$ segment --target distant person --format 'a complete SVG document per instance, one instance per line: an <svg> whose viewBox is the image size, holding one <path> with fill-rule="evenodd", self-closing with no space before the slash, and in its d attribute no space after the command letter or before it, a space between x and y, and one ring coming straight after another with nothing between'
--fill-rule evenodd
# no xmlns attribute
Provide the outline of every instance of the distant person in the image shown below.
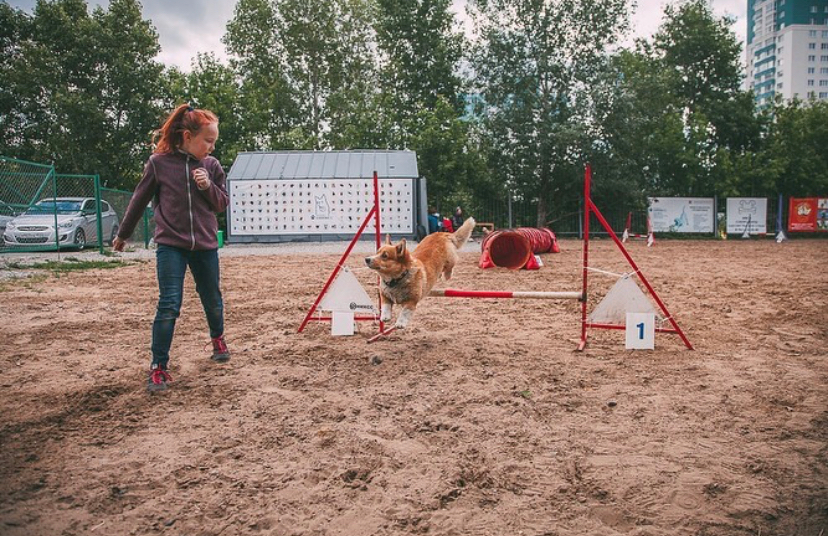
<svg viewBox="0 0 828 536"><path fill-rule="evenodd" d="M452 224L455 229L459 229L462 225L464 221L463 213L461 207L457 206L454 213L452 217Z"/></svg>
<svg viewBox="0 0 828 536"><path fill-rule="evenodd" d="M455 229L454 229L451 218L446 217L442 219L442 230L445 232L453 233Z"/></svg>
<svg viewBox="0 0 828 536"><path fill-rule="evenodd" d="M428 208L429 214L428 218L429 230L429 234L442 231L442 219L436 209L432 207Z"/></svg>
<svg viewBox="0 0 828 536"><path fill-rule="evenodd" d="M224 171L217 159L211 156L218 138L218 119L213 112L182 104L173 111L156 134L157 146L145 166L142 178L135 190L113 244L113 250L123 251L126 242L132 234L148 203L153 200L156 224L154 239L157 244L156 261L159 296L152 332L152 357L147 386L149 391L163 391L172 379L168 371L169 355L176 321L182 304L185 273L189 266L206 316L213 348L212 360L221 363L229 360L230 354L224 339L224 310L220 284L216 214L224 211L228 205Z"/></svg>

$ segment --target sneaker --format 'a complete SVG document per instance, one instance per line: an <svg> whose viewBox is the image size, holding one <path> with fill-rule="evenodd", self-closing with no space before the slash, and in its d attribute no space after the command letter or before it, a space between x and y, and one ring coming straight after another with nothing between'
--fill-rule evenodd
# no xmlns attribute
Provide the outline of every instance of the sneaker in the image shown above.
<svg viewBox="0 0 828 536"><path fill-rule="evenodd" d="M213 353L211 357L213 361L221 363L226 362L230 359L230 353L223 336L224 335L211 339L212 344L213 348Z"/></svg>
<svg viewBox="0 0 828 536"><path fill-rule="evenodd" d="M152 366L148 376L147 390L150 392L165 391L168 387L168 382L172 382L172 378L165 366L157 365L158 364Z"/></svg>

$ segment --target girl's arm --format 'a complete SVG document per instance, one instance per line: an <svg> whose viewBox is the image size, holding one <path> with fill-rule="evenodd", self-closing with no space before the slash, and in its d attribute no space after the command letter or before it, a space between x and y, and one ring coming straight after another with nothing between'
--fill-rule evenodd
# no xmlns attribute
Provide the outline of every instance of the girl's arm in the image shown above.
<svg viewBox="0 0 828 536"><path fill-rule="evenodd" d="M143 215L145 209L155 194L157 186L155 166L151 156L144 168L143 175L132 196L125 214L122 219L118 233L118 238L124 241L130 238L137 224Z"/></svg>
<svg viewBox="0 0 828 536"><path fill-rule="evenodd" d="M218 160L212 159L212 165L208 170L210 174L210 186L204 190L199 190L202 195L204 195L214 212L220 213L225 211L229 203L229 197L226 188L226 175Z"/></svg>

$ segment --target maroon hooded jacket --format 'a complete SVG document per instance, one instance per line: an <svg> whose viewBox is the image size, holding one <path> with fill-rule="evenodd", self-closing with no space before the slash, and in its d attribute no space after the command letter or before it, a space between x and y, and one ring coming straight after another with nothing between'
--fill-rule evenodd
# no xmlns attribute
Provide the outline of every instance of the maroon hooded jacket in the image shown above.
<svg viewBox="0 0 828 536"><path fill-rule="evenodd" d="M156 225L154 238L156 243L189 250L209 250L218 248L217 235L218 226L216 215L226 209L229 200L226 188L226 176L218 160L210 156L202 160L196 160L191 155L181 152L153 154L146 164L142 178L134 192L120 226L118 236L125 240L131 236L148 203L154 199L153 205ZM208 172L211 183L208 189L200 191L192 177L192 170L203 167Z"/></svg>

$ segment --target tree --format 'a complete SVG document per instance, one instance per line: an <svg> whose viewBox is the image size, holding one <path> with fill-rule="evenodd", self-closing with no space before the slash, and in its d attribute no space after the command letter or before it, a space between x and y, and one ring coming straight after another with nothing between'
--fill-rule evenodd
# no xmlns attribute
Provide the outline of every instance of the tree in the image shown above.
<svg viewBox="0 0 828 536"><path fill-rule="evenodd" d="M60 174L100 174L104 184L111 187L130 187L140 173L148 148L144 141L149 130L157 125L157 99L160 93L158 82L162 67L152 59L159 50L157 35L149 22L142 20L139 7L135 0L112 0L107 11L98 7L90 17L84 0L40 0L31 16L0 6L4 17L12 23L5 42L9 53L2 62L10 83L2 95L13 95L14 99L4 101L0 152L39 162L53 162Z"/></svg>
<svg viewBox="0 0 828 536"><path fill-rule="evenodd" d="M461 81L457 73L462 55L463 36L455 30L455 20L450 8L451 0L377 0L379 9L376 25L377 41L382 63L381 80L382 91L391 107L397 127L390 140L393 145L406 147L413 134L414 118L425 110L434 110L440 101L448 103L458 116L462 111L463 103L459 93Z"/></svg>
<svg viewBox="0 0 828 536"><path fill-rule="evenodd" d="M618 39L627 26L626 2L619 0L601 0L591 3L568 0L476 0L470 4L481 41L474 55L475 82L485 101L484 125L492 141L490 168L497 170L514 195L537 202L537 226L545 225L552 200L574 202L583 162L596 136L598 118L604 114L595 104L603 101L599 74L604 67L607 47Z"/></svg>
<svg viewBox="0 0 828 536"><path fill-rule="evenodd" d="M747 154L758 150L763 130L762 118L756 114L752 95L741 90L741 47L730 28L731 18L714 16L708 0L684 0L665 7L663 23L651 43L640 42L637 53L638 60L626 64L625 78L642 103L641 110L646 110L643 130L658 134L643 137L642 149L648 152L650 163L645 170L651 190L660 195L711 195L725 193L717 186L727 184L730 191L739 188L730 174L737 170L745 172L750 168L735 163L744 157L743 164L751 160Z"/></svg>
<svg viewBox="0 0 828 536"><path fill-rule="evenodd" d="M240 97L245 123L256 148L294 148L294 136L293 130L299 119L298 97L289 82L285 68L285 56L287 52L274 29L278 26L276 7L268 0L239 0L223 40L231 57L231 66L241 79Z"/></svg>
<svg viewBox="0 0 828 536"><path fill-rule="evenodd" d="M770 195L777 193L787 196L797 196L801 197L823 195L828 191L828 155L825 150L828 143L828 104L824 101L811 101L804 103L796 99L787 103L776 103L773 110L774 120L767 139L766 166L776 172L761 184L760 195Z"/></svg>

